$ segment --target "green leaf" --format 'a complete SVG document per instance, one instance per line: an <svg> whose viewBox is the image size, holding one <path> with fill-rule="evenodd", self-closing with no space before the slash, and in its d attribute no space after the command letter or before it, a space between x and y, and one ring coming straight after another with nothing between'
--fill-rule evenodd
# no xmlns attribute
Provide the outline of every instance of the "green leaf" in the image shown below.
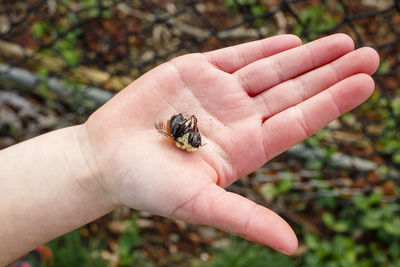
<svg viewBox="0 0 400 267"><path fill-rule="evenodd" d="M377 73L387 73L391 68L391 67L388 61L382 60L380 63L379 67L377 71Z"/></svg>
<svg viewBox="0 0 400 267"><path fill-rule="evenodd" d="M136 217L134 216L129 223L118 243L118 252L121 258L120 263L121 266L131 266L134 258L134 248L140 243L140 239L139 230L136 226Z"/></svg>
<svg viewBox="0 0 400 267"><path fill-rule="evenodd" d="M336 232L344 232L348 230L349 228L349 223L343 220L335 220L334 216L330 213L326 212L322 214L322 221L331 229Z"/></svg>
<svg viewBox="0 0 400 267"><path fill-rule="evenodd" d="M62 53L62 55L66 62L69 66L77 66L80 60L80 56L81 57L79 52L75 50L63 50Z"/></svg>
<svg viewBox="0 0 400 267"><path fill-rule="evenodd" d="M283 266L287 267L294 266L299 266L294 259L286 255L274 251L266 247L261 246L236 237L228 238L229 244L222 249L214 249L214 256L212 261L210 262L199 264L183 264L177 265L206 267L210 266L217 267L245 267L249 266L254 267L266 267ZM174 264L170 263L173 267Z"/></svg>
<svg viewBox="0 0 400 267"><path fill-rule="evenodd" d="M305 237L305 242L308 248L315 250L319 247L319 243L320 243L316 235L314 234L306 234Z"/></svg>
<svg viewBox="0 0 400 267"><path fill-rule="evenodd" d="M400 236L400 219L399 217L395 217L393 220L386 222L383 225L384 230L388 233L395 236Z"/></svg>
<svg viewBox="0 0 400 267"><path fill-rule="evenodd" d="M333 225L332 229L336 232L341 232L339 233L346 232L349 228L350 224L348 222L341 220L339 221L338 221Z"/></svg>
<svg viewBox="0 0 400 267"><path fill-rule="evenodd" d="M265 11L265 7L262 5L253 5L255 6L251 6L251 11L253 15L257 16L262 15Z"/></svg>
<svg viewBox="0 0 400 267"><path fill-rule="evenodd" d="M389 254L393 257L391 258L396 258L400 260L400 244L396 242L394 242L390 245L389 250Z"/></svg>
<svg viewBox="0 0 400 267"><path fill-rule="evenodd" d="M383 223L383 213L379 210L369 210L361 219L361 224L367 229L376 229L381 227Z"/></svg>
<svg viewBox="0 0 400 267"><path fill-rule="evenodd" d="M278 191L280 194L283 193L287 192L291 189L293 184L293 180L291 179L285 179L287 178L280 180L278 184Z"/></svg>
<svg viewBox="0 0 400 267"><path fill-rule="evenodd" d="M324 214L323 212L321 219L322 217L322 221L326 224L325 225L329 226L333 225L335 221L334 217L331 213L325 212Z"/></svg>
<svg viewBox="0 0 400 267"><path fill-rule="evenodd" d="M41 38L44 34L46 30L48 30L49 27L47 23L43 22L34 22L32 26L32 32L33 36L37 38Z"/></svg>
<svg viewBox="0 0 400 267"><path fill-rule="evenodd" d="M363 210L369 210L371 206L375 205L381 202L383 196L381 192L378 191L374 191L368 196L360 194L353 197L353 203L355 204L356 208Z"/></svg>
<svg viewBox="0 0 400 267"><path fill-rule="evenodd" d="M339 20L331 15L330 13L326 11L325 7L322 5L316 5L314 6L312 5L300 11L299 15L300 21L304 25L296 24L292 32L296 34L301 34L304 29L305 28L309 30L315 30L322 31L332 27L337 24ZM309 35L310 39L315 39L318 37L318 33Z"/></svg>
<svg viewBox="0 0 400 267"><path fill-rule="evenodd" d="M323 196L319 198L318 197L317 201L321 206L330 209L334 209L337 205L337 201L335 197L329 196Z"/></svg>
<svg viewBox="0 0 400 267"><path fill-rule="evenodd" d="M395 153L392 157L392 159L394 163L400 163L400 152Z"/></svg>
<svg viewBox="0 0 400 267"><path fill-rule="evenodd" d="M269 199L272 198L276 197L278 195L278 191L276 187L272 184L271 183L267 183L262 186L260 191L263 196Z"/></svg>

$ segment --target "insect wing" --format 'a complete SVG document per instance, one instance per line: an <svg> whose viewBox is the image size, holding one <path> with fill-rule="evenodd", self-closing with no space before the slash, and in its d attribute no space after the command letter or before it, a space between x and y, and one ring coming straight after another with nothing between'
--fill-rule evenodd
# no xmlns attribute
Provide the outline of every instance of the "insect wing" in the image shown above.
<svg viewBox="0 0 400 267"><path fill-rule="evenodd" d="M158 132L169 138L174 139L169 133L166 128L164 124L165 123L159 122L157 123L155 123L155 127Z"/></svg>

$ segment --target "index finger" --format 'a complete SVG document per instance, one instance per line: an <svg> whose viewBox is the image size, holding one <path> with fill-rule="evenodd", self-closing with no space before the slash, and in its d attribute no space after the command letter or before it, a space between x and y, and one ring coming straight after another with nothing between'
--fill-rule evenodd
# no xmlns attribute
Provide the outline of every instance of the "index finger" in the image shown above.
<svg viewBox="0 0 400 267"><path fill-rule="evenodd" d="M225 72L232 73L249 64L258 60L301 45L302 43L300 38L294 35L286 34L267 38L242 44L228 47L204 53L207 59L214 65Z"/></svg>

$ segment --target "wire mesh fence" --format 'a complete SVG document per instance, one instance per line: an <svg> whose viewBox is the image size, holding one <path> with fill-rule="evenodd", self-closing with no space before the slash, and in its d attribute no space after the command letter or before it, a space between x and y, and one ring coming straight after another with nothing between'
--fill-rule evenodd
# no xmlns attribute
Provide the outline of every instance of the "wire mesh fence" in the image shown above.
<svg viewBox="0 0 400 267"><path fill-rule="evenodd" d="M390 201L398 201L400 154L399 130L400 122L400 1L342 0L294 0L290 1L268 0L230 0L208 1L204 0L158 1L86 0L82 1L46 0L2 0L0 4L0 76L2 90L27 95L46 103L61 115L72 109L81 119L69 119L68 123L78 122L97 107L146 71L173 57L187 53L208 51L230 45L283 33L295 33L307 41L336 32L348 33L358 46L371 46L378 50L381 57L381 65L375 77L377 89L369 101L354 111L343 116L304 143L293 148L265 167L251 174L256 177L249 182L253 187L267 183L277 183L290 172L290 191L303 192L302 197L311 199L323 194L343 197L359 193L367 193L379 188ZM2 94L3 114L8 109L14 110L21 108ZM23 114L20 132L27 131L30 122L29 114ZM2 136L13 129L3 115L1 130ZM42 128L39 132L59 126L55 123ZM44 113L36 110L37 115Z"/></svg>

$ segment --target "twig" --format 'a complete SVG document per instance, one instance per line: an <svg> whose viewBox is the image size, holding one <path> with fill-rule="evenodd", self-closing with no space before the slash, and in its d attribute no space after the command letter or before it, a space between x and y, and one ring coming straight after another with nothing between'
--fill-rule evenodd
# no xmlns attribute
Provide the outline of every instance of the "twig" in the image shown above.
<svg viewBox="0 0 400 267"><path fill-rule="evenodd" d="M7 57L13 57L19 59L23 59L26 57L31 60L38 61L38 64L47 68L53 72L62 72L67 66L64 60L60 58L55 56L53 57L42 55L28 48L24 48L18 44L7 42L3 40L0 40L0 54L1 54ZM101 87L106 81L109 88L113 90L118 91L122 89L133 80L133 77L123 76L119 76L113 77L108 73L104 71L98 69L92 68L85 66L77 66L76 71L69 74L74 78L79 81L86 83L91 83Z"/></svg>
<svg viewBox="0 0 400 267"><path fill-rule="evenodd" d="M37 75L24 69L19 68L0 63L0 80L5 80L17 84L22 88L27 89L32 89L36 88L40 85L40 81ZM91 87L83 86L83 92L84 96L92 100L99 105L103 104L109 100L113 95L111 92L101 89L95 87ZM67 97L70 90L65 82L56 78L48 78L48 84L52 90L61 98Z"/></svg>

